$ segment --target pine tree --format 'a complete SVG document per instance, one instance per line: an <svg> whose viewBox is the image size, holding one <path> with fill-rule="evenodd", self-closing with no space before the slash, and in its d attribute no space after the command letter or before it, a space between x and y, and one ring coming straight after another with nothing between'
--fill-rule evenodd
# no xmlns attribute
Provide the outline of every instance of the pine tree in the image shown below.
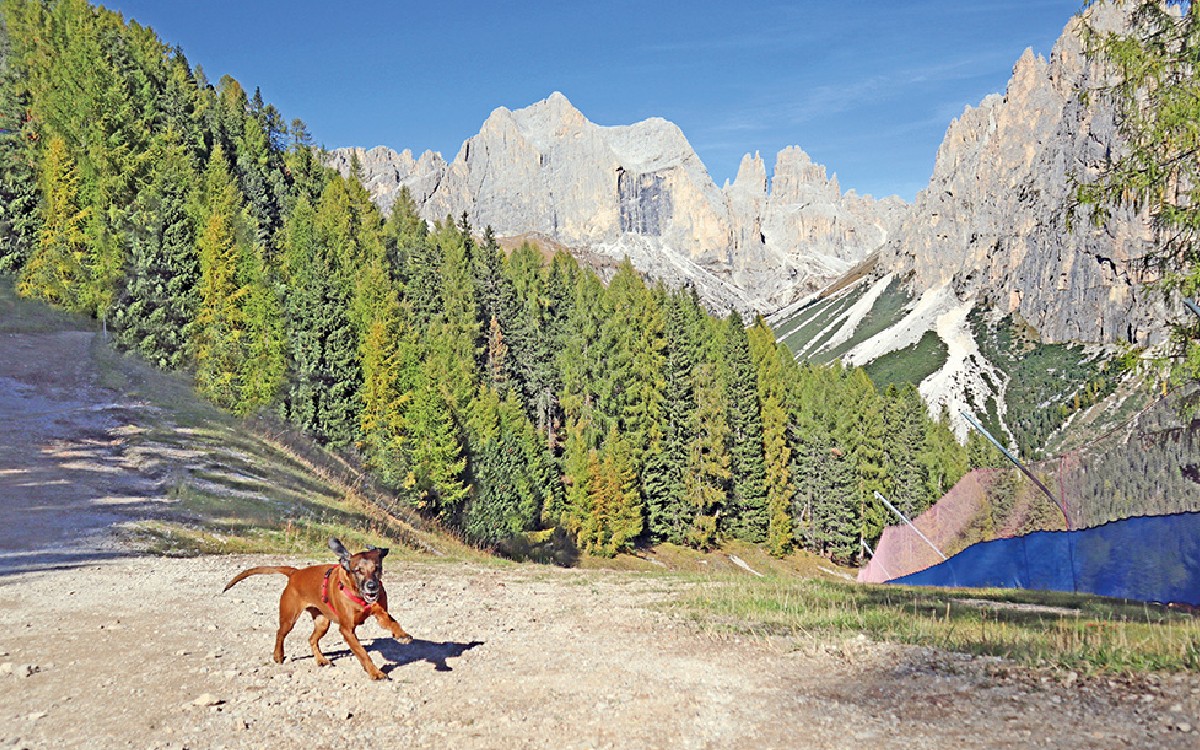
<svg viewBox="0 0 1200 750"><path fill-rule="evenodd" d="M286 225L284 251L287 284L290 374L286 404L289 420L336 446L346 446L357 438L361 420L363 374L360 353L362 334L353 319L356 295L361 284L354 275L358 266L355 225L345 220L350 210L346 183L337 177L330 181L315 211L304 197L300 198Z"/></svg>
<svg viewBox="0 0 1200 750"><path fill-rule="evenodd" d="M244 211L240 192L229 171L223 151L219 146L214 150L201 187L197 208L200 230L198 241L201 274L199 307L196 320L196 380L198 389L216 403L243 414L270 403L279 388L283 375L285 345L279 327L279 304L267 275L261 248L254 243L253 221Z"/></svg>
<svg viewBox="0 0 1200 750"><path fill-rule="evenodd" d="M855 500L858 506L855 515L859 524L855 547L864 542L873 545L889 521L886 510L875 496L876 492L883 493L888 489L887 484L885 441L886 437L882 398L862 368L851 368L845 372L845 398L841 410L843 419L838 436L847 447L855 478Z"/></svg>
<svg viewBox="0 0 1200 750"><path fill-rule="evenodd" d="M675 294L668 297L666 316L666 352L663 374L663 437L660 448L647 459L644 482L647 508L647 529L652 540L684 544L695 515L685 499L685 480L690 446L695 437L696 407L693 366L697 348L692 337L693 327L687 317L692 299L684 294Z"/></svg>
<svg viewBox="0 0 1200 750"><path fill-rule="evenodd" d="M0 273L20 270L36 247L40 221L35 143L37 134L33 124L25 115L29 108L30 95L22 75L10 54L7 27L0 13Z"/></svg>
<svg viewBox="0 0 1200 750"><path fill-rule="evenodd" d="M116 331L114 339L119 347L136 352L160 368L173 369L181 367L187 359L197 310L200 267L196 246L196 232L188 208L194 176L186 150L171 130L156 142L150 154L157 165L150 183L140 191L132 214L133 226L129 268L115 303L112 317Z"/></svg>
<svg viewBox="0 0 1200 750"><path fill-rule="evenodd" d="M404 312L397 297L393 295L368 329L362 345L363 386L362 390L363 402L360 430L361 438L360 447L371 470L393 489L403 489L416 483L410 453L410 432L406 416L419 375L420 346L405 319Z"/></svg>
<svg viewBox="0 0 1200 750"><path fill-rule="evenodd" d="M926 495L931 501L935 502L948 492L969 469L966 447L959 443L951 429L948 409L944 404L937 421L926 419L924 445L920 460L926 487Z"/></svg>
<svg viewBox="0 0 1200 750"><path fill-rule="evenodd" d="M772 554L782 556L791 548L793 539L792 509L795 490L791 475L791 458L792 448L788 437L789 417L787 407L787 388L785 371L791 370L794 362L789 351L776 342L775 337L761 316L757 316L754 324L747 333L757 376L757 389L762 411L764 455L766 467L767 512L768 516L767 547Z"/></svg>
<svg viewBox="0 0 1200 750"><path fill-rule="evenodd" d="M40 227L36 248L24 267L18 286L20 293L77 311L88 311L90 299L87 294L90 276L85 226L91 211L80 206L78 170L62 137L52 137L49 143L42 163L40 185L43 198Z"/></svg>
<svg viewBox="0 0 1200 750"><path fill-rule="evenodd" d="M594 449L589 452L588 470L591 498L591 509L583 522L579 537L580 546L586 551L608 558L630 547L643 530L642 507L631 448L614 427L605 438L603 452Z"/></svg>
<svg viewBox="0 0 1200 750"><path fill-rule="evenodd" d="M441 308L435 311L432 321L425 334L430 343L428 354L434 376L454 414L465 414L480 380L478 364L484 339L479 317L478 297L473 273L476 248L464 216L462 227L449 222L438 227L435 238L441 253L440 296Z"/></svg>
<svg viewBox="0 0 1200 750"><path fill-rule="evenodd" d="M409 453L412 463L412 476L409 484L416 494L418 507L423 508L456 525L469 491L464 475L466 460L451 406L445 399L430 371L431 367L427 364L421 368L421 372L412 392L412 401L405 413L405 424L409 439Z"/></svg>
<svg viewBox="0 0 1200 750"><path fill-rule="evenodd" d="M730 430L730 452L732 479L728 514L724 518L724 526L730 535L751 542L765 542L769 525L766 466L761 408L757 387L757 377L751 358L748 337L740 316L734 311L726 321L724 335L724 378Z"/></svg>
<svg viewBox="0 0 1200 750"><path fill-rule="evenodd" d="M601 342L601 324L609 314L603 285L595 275L590 273L580 273L576 275L569 306L569 314L563 328L557 360L562 382L560 401L567 425L574 425L577 432L585 428L589 435L596 435L595 444L607 430L604 414L599 409L599 385L606 355ZM589 447L595 443L589 438Z"/></svg>
<svg viewBox="0 0 1200 750"><path fill-rule="evenodd" d="M730 445L731 441L726 394L719 372L716 352L699 354L693 373L693 385L697 407L692 425L694 435L688 445L688 458L685 471L684 496L687 519L684 541L693 547L708 548L718 543L718 521L728 512L732 479Z"/></svg>
<svg viewBox="0 0 1200 750"><path fill-rule="evenodd" d="M462 529L469 540L479 545L492 546L522 532L533 528L540 511L540 493L535 483L538 478L526 447L530 440L537 441L518 401L511 391L503 400L495 389L483 386L473 404L470 430L475 448L472 452L471 473L473 478L472 491L463 512Z"/></svg>
<svg viewBox="0 0 1200 750"><path fill-rule="evenodd" d="M1010 465L1001 452L981 434L973 430L968 435L966 443L967 463L970 468L1004 468Z"/></svg>
<svg viewBox="0 0 1200 750"><path fill-rule="evenodd" d="M884 447L887 482L885 495L893 505L911 519L924 510L931 502L927 494L927 484L922 472L921 454L925 441L924 423L927 419L927 413L923 402L912 384L907 383L901 386L890 384L883 393L884 425L886 440Z"/></svg>
<svg viewBox="0 0 1200 750"><path fill-rule="evenodd" d="M658 296L648 290L630 262L626 260L621 264L606 290L604 307L607 312L600 325L598 347L603 356L598 359L596 373L597 408L602 420L602 429L618 428L629 449L635 473L642 473L646 456L657 451L661 436L663 387L662 373L665 357L664 321Z"/></svg>

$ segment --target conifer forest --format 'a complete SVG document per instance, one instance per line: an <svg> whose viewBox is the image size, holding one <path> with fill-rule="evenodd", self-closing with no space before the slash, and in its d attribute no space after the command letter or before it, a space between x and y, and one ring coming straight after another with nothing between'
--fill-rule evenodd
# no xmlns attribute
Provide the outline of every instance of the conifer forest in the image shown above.
<svg viewBox="0 0 1200 750"><path fill-rule="evenodd" d="M762 320L712 314L691 290L646 283L626 261L607 282L563 252L549 258L530 243L506 254L490 229L451 215L429 226L406 194L385 217L357 178L332 171L301 120L290 119L230 76L214 82L150 30L82 0L3 0L0 34L0 271L14 276L20 294L103 320L113 344L162 368L187 373L205 397L236 414L275 414L335 451L353 455L400 498L479 547L501 550L512 539L566 538L584 552L604 556L662 542L708 548L731 538L764 544L774 555L805 548L843 563L856 562L891 520L874 497L878 491L909 515L929 507L969 468L968 453L909 385L877 389L861 368L797 363Z"/></svg>

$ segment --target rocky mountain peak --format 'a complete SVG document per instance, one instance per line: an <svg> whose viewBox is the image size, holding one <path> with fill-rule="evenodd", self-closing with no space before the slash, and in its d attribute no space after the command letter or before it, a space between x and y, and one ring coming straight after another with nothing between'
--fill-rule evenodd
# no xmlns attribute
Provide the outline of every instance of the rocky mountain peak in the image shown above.
<svg viewBox="0 0 1200 750"><path fill-rule="evenodd" d="M768 181L765 163L758 150L752 156L748 153L744 155L740 163L739 168L731 189L756 195L765 198L767 191Z"/></svg>
<svg viewBox="0 0 1200 750"><path fill-rule="evenodd" d="M922 192L883 253L885 268L911 276L917 291L947 286L961 300L975 299L979 306L1021 316L1046 342L1146 342L1161 311L1147 304L1133 260L1144 252L1149 239L1147 219L1132 209L1117 209L1102 229L1071 213L1076 180L1101 170L1109 154L1123 148L1112 111L1094 91L1107 80L1107 71L1084 54L1079 19L1071 19L1047 61L1027 49L1015 65L1004 96L991 95L952 122L940 147L929 187ZM1114 5L1095 6L1091 21L1105 29L1124 24L1124 12Z"/></svg>
<svg viewBox="0 0 1200 750"><path fill-rule="evenodd" d="M840 198L840 189L837 184L836 177L832 180L827 179L825 166L813 162L810 156L798 146L789 146L778 153L775 167L770 186L770 191L773 198L780 201L795 202L811 199L819 194L827 200Z"/></svg>
<svg viewBox="0 0 1200 750"><path fill-rule="evenodd" d="M611 259L609 267L627 256L642 273L672 285L692 284L712 309L767 313L826 283L880 245L898 216L890 204L882 209L853 195L843 199L836 182L798 146L780 152L772 179L760 154L745 157L734 185L719 189L681 130L673 123L656 116L630 125L606 127L593 124L559 92L522 109L496 108L448 166L439 159L382 153L361 161L372 195L386 209L402 186L409 187L422 215L430 221L465 212L475 227L492 226L499 236L543 235L560 245ZM333 153L331 163L346 172L353 149Z"/></svg>
<svg viewBox="0 0 1200 750"><path fill-rule="evenodd" d="M527 107L513 111L501 108L496 111L508 113L524 135L532 141L548 146L556 139L563 138L588 126L592 125L576 107L560 92L555 91L547 98Z"/></svg>

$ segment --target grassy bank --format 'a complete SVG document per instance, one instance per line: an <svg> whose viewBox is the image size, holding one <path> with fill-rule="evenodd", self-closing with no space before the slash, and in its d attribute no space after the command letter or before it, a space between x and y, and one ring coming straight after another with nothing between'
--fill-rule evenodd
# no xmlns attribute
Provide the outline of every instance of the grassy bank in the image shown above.
<svg viewBox="0 0 1200 750"><path fill-rule="evenodd" d="M672 606L713 632L811 637L867 635L877 639L975 654L1001 656L1025 665L1059 667L1086 672L1114 673L1200 669L1200 618L1153 605L1053 592L917 588L858 584L830 580L770 578L752 580L720 576L707 578Z"/></svg>

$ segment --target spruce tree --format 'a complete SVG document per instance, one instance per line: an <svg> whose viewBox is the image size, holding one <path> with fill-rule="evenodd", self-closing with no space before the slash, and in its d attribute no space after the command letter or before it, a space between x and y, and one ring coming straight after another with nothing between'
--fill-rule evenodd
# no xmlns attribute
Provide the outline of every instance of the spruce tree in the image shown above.
<svg viewBox="0 0 1200 750"><path fill-rule="evenodd" d="M882 493L888 490L885 446L886 430L882 398L864 371L856 367L845 371L840 412L841 422L837 436L847 448L846 454L851 460L855 481L854 501L857 506L853 515L860 524L854 546L864 542L873 545L890 521L889 513L875 497L876 492Z"/></svg>
<svg viewBox="0 0 1200 750"><path fill-rule="evenodd" d="M762 416L757 384L757 376L751 357L748 337L739 314L732 312L726 321L724 335L724 377L730 432L731 483L728 513L723 520L725 530L734 537L753 542L765 542L769 525L766 465Z"/></svg>
<svg viewBox="0 0 1200 750"><path fill-rule="evenodd" d="M361 418L362 365L360 357L361 331L352 318L358 284L354 276L355 253L353 226L345 221L349 202L345 183L339 178L330 181L315 211L302 196L285 225L285 267L288 271L287 292L290 373L286 405L289 419L337 447L349 445L358 437Z"/></svg>
<svg viewBox="0 0 1200 750"><path fill-rule="evenodd" d="M199 300L200 265L196 245L196 232L188 207L195 175L185 148L171 130L155 141L151 154L156 165L151 182L140 191L132 216L130 260L122 288L116 299L112 316L117 346L137 353L160 368L175 369L186 363Z"/></svg>
<svg viewBox="0 0 1200 750"><path fill-rule="evenodd" d="M685 544L695 515L685 497L685 481L690 446L695 437L696 407L693 366L696 350L692 337L693 327L687 317L692 299L681 293L671 295L666 302L666 351L663 374L663 438L659 449L647 459L644 481L647 511L647 530L652 540Z"/></svg>
<svg viewBox="0 0 1200 750"><path fill-rule="evenodd" d="M884 423L886 438L884 449L887 483L885 495L894 506L911 519L924 510L930 503L921 464L921 454L925 441L924 422L928 419L925 407L914 385L907 383L900 386L891 383L883 393Z"/></svg>
<svg viewBox="0 0 1200 750"><path fill-rule="evenodd" d="M29 108L30 95L26 83L10 53L7 27L0 13L0 273L20 270L36 247L40 221L35 144L37 135L33 124L25 115Z"/></svg>

